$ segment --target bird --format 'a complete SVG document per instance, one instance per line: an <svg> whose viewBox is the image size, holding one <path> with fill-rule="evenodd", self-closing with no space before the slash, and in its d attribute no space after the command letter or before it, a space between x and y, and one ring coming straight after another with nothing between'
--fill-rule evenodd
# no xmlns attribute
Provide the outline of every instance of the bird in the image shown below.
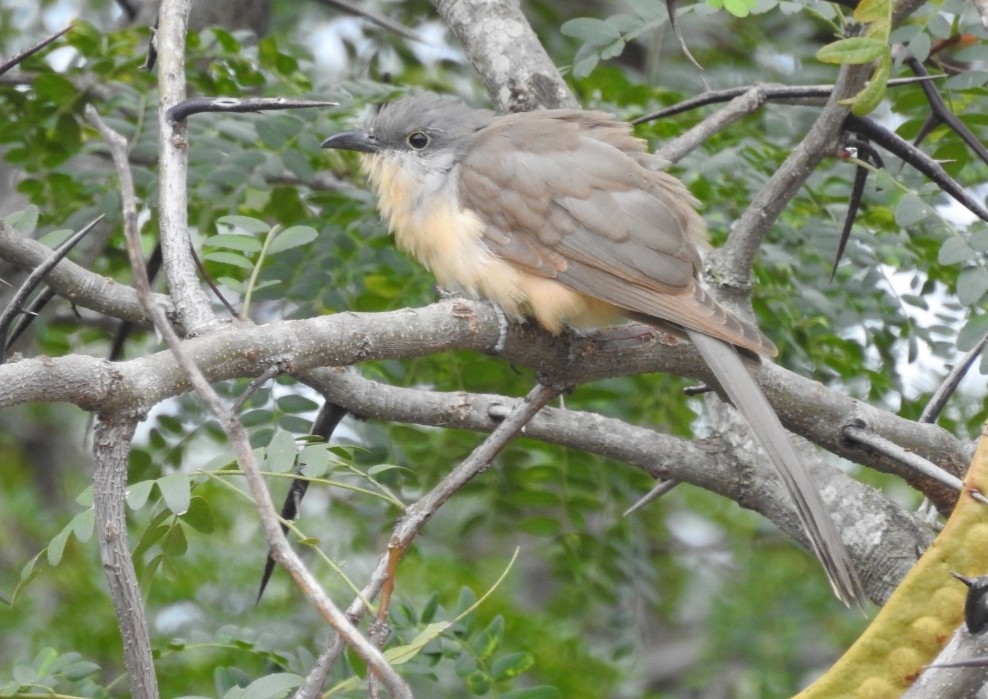
<svg viewBox="0 0 988 699"><path fill-rule="evenodd" d="M701 283L702 253L709 248L707 228L695 198L633 132L631 125L601 111L562 109L501 114L471 107L453 97L420 92L385 105L360 128L331 135L321 148L355 151L378 198L378 208L400 247L431 271L440 286L471 298L492 301L509 319L532 319L550 333L604 327L635 320L686 334L769 457L793 503L803 529L838 598L846 604L863 603L864 592L852 560L809 473L797 455L776 414L738 353L753 357L777 357L777 347L756 326L727 311Z"/></svg>

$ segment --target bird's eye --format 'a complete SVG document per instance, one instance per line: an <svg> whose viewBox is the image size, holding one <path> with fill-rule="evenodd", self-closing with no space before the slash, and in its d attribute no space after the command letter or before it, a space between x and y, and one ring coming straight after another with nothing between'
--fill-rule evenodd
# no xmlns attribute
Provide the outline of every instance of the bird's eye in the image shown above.
<svg viewBox="0 0 988 699"><path fill-rule="evenodd" d="M406 139L408 144L415 150L423 150L429 143L430 139L428 135L421 131L416 131L409 134Z"/></svg>

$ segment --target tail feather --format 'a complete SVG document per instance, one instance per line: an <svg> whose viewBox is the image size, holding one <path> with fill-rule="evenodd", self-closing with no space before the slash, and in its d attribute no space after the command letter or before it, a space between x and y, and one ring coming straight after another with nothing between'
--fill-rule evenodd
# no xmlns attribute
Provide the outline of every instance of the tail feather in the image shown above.
<svg viewBox="0 0 988 699"><path fill-rule="evenodd" d="M855 568L815 484L794 449L776 413L734 348L721 340L693 331L688 331L691 340L716 376L724 392L745 419L759 443L767 453L787 490L815 554L825 569L834 592L845 604L863 603L865 596Z"/></svg>

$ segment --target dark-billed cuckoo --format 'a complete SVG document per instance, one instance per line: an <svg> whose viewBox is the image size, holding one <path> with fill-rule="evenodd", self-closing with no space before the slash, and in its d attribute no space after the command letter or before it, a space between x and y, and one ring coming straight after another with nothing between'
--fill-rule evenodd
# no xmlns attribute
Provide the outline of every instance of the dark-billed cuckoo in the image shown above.
<svg viewBox="0 0 988 699"><path fill-rule="evenodd" d="M794 450L774 410L747 369L736 348L769 357L777 355L776 346L755 327L726 311L700 284L701 250L707 246L706 225L695 209L697 203L681 182L665 172L628 125L600 112L572 110L536 111L501 116L432 94L420 94L386 105L363 129L332 135L322 147L359 151L364 169L379 195L379 207L400 246L430 269L441 286L496 303L512 319L532 318L552 334L568 327L600 327L632 319L684 331L712 370L724 392L744 417L783 481L810 542L839 598L847 603L864 598L856 571L817 489Z"/></svg>

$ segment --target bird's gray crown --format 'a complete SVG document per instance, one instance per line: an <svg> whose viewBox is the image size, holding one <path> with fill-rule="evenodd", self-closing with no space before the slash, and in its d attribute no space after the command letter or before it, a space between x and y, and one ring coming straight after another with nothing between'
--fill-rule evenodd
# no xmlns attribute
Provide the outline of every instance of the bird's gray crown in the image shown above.
<svg viewBox="0 0 988 699"><path fill-rule="evenodd" d="M426 135L430 141L421 150L425 152L452 149L461 153L472 141L470 136L490 123L496 114L488 110L470 108L456 99L431 93L420 93L397 101L384 106L378 114L368 121L367 130L381 149L398 150L417 150L410 143L410 137L418 132Z"/></svg>

